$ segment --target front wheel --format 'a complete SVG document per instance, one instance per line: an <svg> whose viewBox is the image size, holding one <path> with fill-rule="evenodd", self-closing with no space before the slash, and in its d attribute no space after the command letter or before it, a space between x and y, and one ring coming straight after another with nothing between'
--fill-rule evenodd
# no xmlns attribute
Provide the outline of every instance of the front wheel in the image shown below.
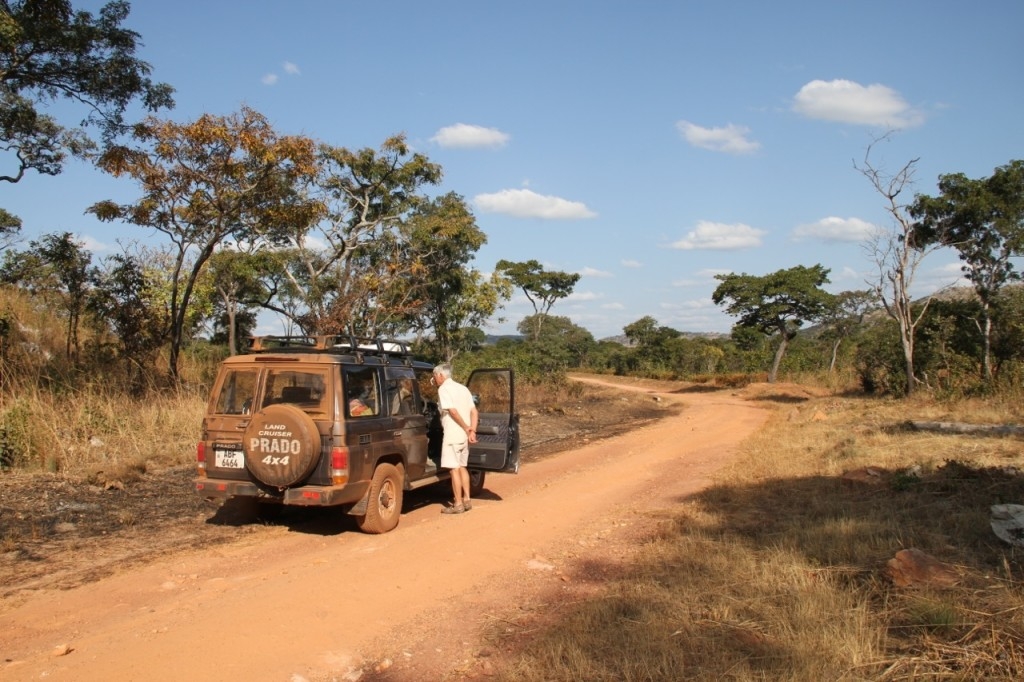
<svg viewBox="0 0 1024 682"><path fill-rule="evenodd" d="M470 490L470 497L479 497L483 491L486 471L471 469L469 470Z"/></svg>
<svg viewBox="0 0 1024 682"><path fill-rule="evenodd" d="M372 534L381 534L393 530L399 523L403 497L403 472L401 468L389 463L382 463L376 467L369 489L365 516L357 517L359 528L364 532Z"/></svg>

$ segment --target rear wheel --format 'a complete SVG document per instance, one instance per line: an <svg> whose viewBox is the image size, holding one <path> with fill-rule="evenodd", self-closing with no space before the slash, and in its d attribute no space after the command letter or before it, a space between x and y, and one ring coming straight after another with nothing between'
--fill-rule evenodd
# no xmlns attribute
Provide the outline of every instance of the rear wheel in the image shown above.
<svg viewBox="0 0 1024 682"><path fill-rule="evenodd" d="M403 496L403 470L398 466L383 462L376 467L369 489L365 516L356 518L360 529L366 533L379 534L393 530L398 524L400 518Z"/></svg>
<svg viewBox="0 0 1024 682"><path fill-rule="evenodd" d="M481 495L484 489L485 476L486 472L482 470L469 469L470 488L469 492L471 497L477 497Z"/></svg>

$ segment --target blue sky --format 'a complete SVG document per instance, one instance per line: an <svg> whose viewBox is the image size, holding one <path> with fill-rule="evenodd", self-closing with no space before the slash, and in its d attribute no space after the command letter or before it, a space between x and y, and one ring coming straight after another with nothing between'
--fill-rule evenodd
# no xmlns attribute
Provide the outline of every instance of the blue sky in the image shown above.
<svg viewBox="0 0 1024 682"><path fill-rule="evenodd" d="M831 269L830 291L861 289L877 269L862 245L874 228L891 228L883 200L856 169L870 143L889 130L897 131L871 152L874 166L894 172L916 158L915 191L934 195L939 174L961 172L978 179L1024 154L1023 2L1008 0L971 3L930 0L831 2L535 1L219 2L135 0L127 25L142 35L141 57L153 66L153 78L175 86L177 106L166 116L184 122L205 113L228 115L247 105L265 114L280 133L303 134L348 148L375 147L397 132L444 169L444 182L431 193L457 192L466 199L488 239L473 265L488 273L499 259L541 261L547 269L582 273L574 294L552 308L603 339L646 315L680 331L727 332L734 322L710 301L717 273L765 274L782 268L819 263ZM0 185L0 205L23 218L25 238L65 230L79 235L98 258L118 250L117 240L159 241L139 228L98 223L83 210L100 199L133 200L139 192L130 180L116 180L76 163L58 177L31 175L16 185ZM960 271L954 254L938 252L923 262L916 281L919 294L953 283ZM488 331L507 334L533 308L517 293ZM78 1L74 7L96 11L103 3Z"/></svg>

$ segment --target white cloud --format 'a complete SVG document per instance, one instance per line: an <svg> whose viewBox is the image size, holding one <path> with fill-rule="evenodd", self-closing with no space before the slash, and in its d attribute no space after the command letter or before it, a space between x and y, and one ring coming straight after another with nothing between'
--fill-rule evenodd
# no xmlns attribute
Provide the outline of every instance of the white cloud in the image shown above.
<svg viewBox="0 0 1024 682"><path fill-rule="evenodd" d="M585 267L578 272L581 276L599 278L608 278L613 277L612 273L600 270L590 267Z"/></svg>
<svg viewBox="0 0 1024 682"><path fill-rule="evenodd" d="M695 273L709 281L714 279L716 275L725 274L730 274L734 271L726 269L718 269L710 268L701 270Z"/></svg>
<svg viewBox="0 0 1024 682"><path fill-rule="evenodd" d="M299 67L291 62L287 61L282 64L283 71L288 75L300 75L301 73ZM281 77L276 73L268 73L261 78L261 82L265 85L272 86L277 84Z"/></svg>
<svg viewBox="0 0 1024 682"><path fill-rule="evenodd" d="M867 278L867 273L858 271L850 266L844 266L840 272L836 274L832 274L830 278L834 284L843 281L863 281Z"/></svg>
<svg viewBox="0 0 1024 682"><path fill-rule="evenodd" d="M912 295L916 297L925 295L951 287L959 287L970 286L970 282L965 276L962 269L962 264L958 261L954 261L933 268L919 270L912 286ZM876 279L878 274L873 273Z"/></svg>
<svg viewBox="0 0 1024 682"><path fill-rule="evenodd" d="M566 301L577 302L584 302L597 300L603 298L603 296L594 292L586 291L584 292L574 291L566 297Z"/></svg>
<svg viewBox="0 0 1024 682"><path fill-rule="evenodd" d="M676 125L677 128L687 142L696 147L733 154L747 154L755 152L761 145L757 142L748 139L747 136L750 132L749 128L730 124L724 127L712 128L705 128L681 119Z"/></svg>
<svg viewBox="0 0 1024 682"><path fill-rule="evenodd" d="M625 306L621 303L616 302L610 303L600 305L601 309L610 310L624 310Z"/></svg>
<svg viewBox="0 0 1024 682"><path fill-rule="evenodd" d="M596 213L587 208L583 203L570 201L557 197L540 195L530 190L522 189L508 189L493 193L476 195L474 202L478 209L484 212L505 214L517 217L559 220L574 220L597 217Z"/></svg>
<svg viewBox="0 0 1024 682"><path fill-rule="evenodd" d="M696 310L715 309L716 307L710 298L691 299L683 301L671 302L660 302L659 308L667 310Z"/></svg>
<svg viewBox="0 0 1024 682"><path fill-rule="evenodd" d="M92 253L104 252L110 250L110 246L90 236L84 236L78 235L76 240L82 247L84 249Z"/></svg>
<svg viewBox="0 0 1024 682"><path fill-rule="evenodd" d="M841 79L829 81L815 80L803 86L794 98L793 110L810 118L861 125L900 129L920 125L924 120L923 113L911 107L897 91L880 84L864 86L856 82Z"/></svg>
<svg viewBox="0 0 1024 682"><path fill-rule="evenodd" d="M510 135L494 128L486 128L481 126L458 123L454 125L441 128L430 140L445 148L499 148L505 146L510 139Z"/></svg>
<svg viewBox="0 0 1024 682"><path fill-rule="evenodd" d="M642 263L636 260L630 259L625 259L621 261L621 266L628 268L639 268L644 267Z"/></svg>
<svg viewBox="0 0 1024 682"><path fill-rule="evenodd" d="M795 228L792 234L793 239L798 241L810 239L815 239L827 242L861 242L872 237L878 231L875 225L857 218L841 218L829 216L814 223L800 225Z"/></svg>
<svg viewBox="0 0 1024 682"><path fill-rule="evenodd" d="M762 242L761 238L766 232L741 223L735 224L725 224L706 221L700 221L695 229L687 234L684 238L671 244L672 248L684 250L736 250L760 246Z"/></svg>

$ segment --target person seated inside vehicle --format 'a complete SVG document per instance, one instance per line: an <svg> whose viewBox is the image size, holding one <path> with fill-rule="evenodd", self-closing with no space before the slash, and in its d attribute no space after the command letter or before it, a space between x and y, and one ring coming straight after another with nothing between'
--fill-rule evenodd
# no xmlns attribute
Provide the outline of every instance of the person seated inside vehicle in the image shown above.
<svg viewBox="0 0 1024 682"><path fill-rule="evenodd" d="M348 406L350 415L356 417L373 416L375 413L374 409L358 397L354 397L350 399Z"/></svg>
<svg viewBox="0 0 1024 682"><path fill-rule="evenodd" d="M413 380L408 377L402 377L397 380L396 386L392 393L390 414L395 415L410 415L415 414L413 388Z"/></svg>

